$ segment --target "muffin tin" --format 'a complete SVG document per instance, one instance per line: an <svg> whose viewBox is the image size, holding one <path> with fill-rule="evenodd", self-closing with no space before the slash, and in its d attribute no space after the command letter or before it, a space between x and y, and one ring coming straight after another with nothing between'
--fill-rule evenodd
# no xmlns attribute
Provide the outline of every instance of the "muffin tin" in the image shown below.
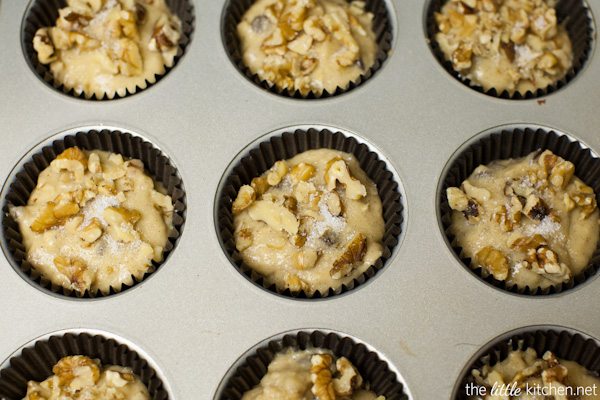
<svg viewBox="0 0 600 400"><path fill-rule="evenodd" d="M584 68L567 85L548 95L529 100L507 100L484 95L458 82L437 62L427 42L427 1L386 0L394 39L384 65L370 79L346 93L318 100L293 99L273 94L252 84L233 64L223 41L222 23L227 1L193 0L194 26L185 54L162 80L133 96L107 101L90 101L67 96L41 81L30 68L21 45L22 22L28 6L26 2L0 1L0 67L5 76L0 83L0 130L3 142L0 151L0 175L4 181L29 151L54 135L93 128L133 132L163 151L176 166L186 190L186 224L176 248L152 276L117 296L74 301L62 296L52 296L25 281L4 257L0 259L0 347L1 374L24 345L65 330L115 337L147 359L161 378L170 399L216 399L222 381L241 356L264 340L288 331L332 330L376 350L397 371L410 399L451 399L466 365L481 348L501 334L528 326L555 326L557 330L575 330L596 339L600 338L600 323L596 303L600 282L595 275L576 287L551 296L524 296L495 289L465 269L448 244L438 217L438 190L446 165L454 159L454 153L480 133L505 127L540 128L565 133L599 155L600 65L593 42ZM363 139L395 173L402 194L403 218L400 240L386 266L371 279L342 296L302 301L277 296L248 281L231 263L221 247L215 218L219 183L237 155L262 136L275 132L292 131L299 127L341 131ZM600 9L600 0L587 1L593 17Z"/></svg>

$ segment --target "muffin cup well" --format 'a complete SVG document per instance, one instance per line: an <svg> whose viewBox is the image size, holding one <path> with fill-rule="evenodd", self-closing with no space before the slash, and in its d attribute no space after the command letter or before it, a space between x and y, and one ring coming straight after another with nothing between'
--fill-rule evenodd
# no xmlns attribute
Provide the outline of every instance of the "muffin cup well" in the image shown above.
<svg viewBox="0 0 600 400"><path fill-rule="evenodd" d="M21 42L25 57L31 68L41 80L58 91L77 98L92 100L111 100L133 95L151 86L159 81L171 70L175 67L178 61L184 54L192 36L194 20L194 9L192 3L188 0L165 0L171 11L175 15L181 20L181 37L178 44L177 52L172 67L165 67L165 73L158 75L154 75L153 79L145 81L143 87L137 86L132 93L127 89L125 94L121 95L115 92L114 97L109 97L106 93L99 99L94 93L90 98L86 98L84 92L77 94L73 88L68 88L62 83L55 80L50 70L49 64L40 63L33 45L33 39L38 28L55 26L59 13L59 9L67 6L66 0L32 0L28 8L22 25Z"/></svg>
<svg viewBox="0 0 600 400"><path fill-rule="evenodd" d="M398 242L402 227L404 208L398 188L398 184L384 161L364 143L360 143L353 137L346 136L340 132L332 132L326 129L321 130L310 128L306 130L299 129L270 137L249 150L230 170L229 175L224 176L217 196L216 213L216 224L221 245L233 265L245 276L257 285L277 294L297 298L309 298L308 294L303 291L292 294L289 289L282 291L274 285L267 285L263 276L251 269L242 259L235 246L233 219L231 207L241 186L250 183L253 178L259 176L279 160L288 159L307 150L326 148L353 154L357 159L361 167L376 185L382 202L385 225L385 233L382 240L383 254L377 261L362 274L348 284L323 292L316 291L311 298L322 298L347 292L364 283L384 267Z"/></svg>
<svg viewBox="0 0 600 400"><path fill-rule="evenodd" d="M596 374L600 374L600 345L598 341L588 337L556 327L535 327L522 328L515 332L510 332L494 340L478 353L463 371L458 384L455 388L453 399L458 400L468 400L469 398L466 393L466 386L475 382L471 372L477 369L481 370L486 365L493 366L507 358L510 351L526 350L533 347L540 359L546 351L552 351L559 358L576 362Z"/></svg>
<svg viewBox="0 0 600 400"><path fill-rule="evenodd" d="M573 65L567 72L564 78L545 88L541 88L533 92L529 91L525 93L515 92L511 95L505 90L499 94L495 88L485 91L481 86L473 84L470 80L462 77L459 72L455 71L451 62L447 61L435 38L438 31L434 17L434 12L439 12L447 0L431 0L428 4L426 22L426 33L431 50L438 61L448 73L467 86L481 93L498 98L520 100L538 98L554 92L565 86L577 76L582 70L591 53L592 45L595 35L593 21L590 10L584 0L560 0L555 8L559 25L564 22L572 44L573 54Z"/></svg>
<svg viewBox="0 0 600 400"><path fill-rule="evenodd" d="M66 148L77 146L84 150L100 150L118 153L128 158L141 159L150 177L161 183L164 188L171 197L174 205L173 222L174 229L170 233L163 255L163 260L160 264L154 262L142 279L145 279L165 262L177 243L184 224L186 205L185 194L180 176L168 157L150 143L140 137L118 131L102 130L81 131L40 144L25 157L12 173L13 181L8 181L3 190L5 194L2 222L4 230L4 239L2 243L6 255L15 270L36 286L71 297L83 297L87 298L107 296L100 292L92 293L88 290L83 294L64 288L51 282L42 276L38 272L27 260L27 250L23 244L18 222L9 214L9 205L20 206L26 205L31 193L36 186L39 174ZM121 292L131 287L123 284L121 288L111 288L109 295Z"/></svg>
<svg viewBox="0 0 600 400"><path fill-rule="evenodd" d="M37 341L32 345L25 348L18 354L11 358L0 372L0 399L7 400L19 400L25 397L27 389L27 381L34 380L40 382L52 375L52 367L63 357L74 355L82 355L99 359L103 366L114 365L131 368L141 379L148 389L152 400L166 400L169 396L162 380L150 363L128 346L117 341L99 334L83 333L66 333L54 335Z"/></svg>
<svg viewBox="0 0 600 400"><path fill-rule="evenodd" d="M590 260L587 268L578 275L572 277L568 282L542 289L535 287L518 288L517 285L508 286L505 281L498 281L486 270L471 263L471 259L463 256L462 249L458 244L451 227L451 210L446 195L446 189L450 187L459 187L463 181L469 177L476 167L482 164L487 164L494 160L523 157L539 149L549 150L575 165L575 175L585 183L593 188L596 194L600 193L600 159L588 148L566 135L554 131L536 127L514 128L506 127L506 129L494 129L491 134L484 136L464 148L447 167L438 192L440 219L447 242L452 248L456 255L463 263L465 267L486 282L498 288L514 293L528 295L545 295L563 292L581 284L596 273L600 265L600 242Z"/></svg>
<svg viewBox="0 0 600 400"><path fill-rule="evenodd" d="M366 71L354 82L350 82L347 88L338 87L332 94L325 90L320 94L311 92L304 97L299 90L292 91L288 89L282 90L259 77L258 74L253 74L244 63L237 31L237 26L246 12L257 0L229 0L225 8L222 25L224 44L230 58L239 71L255 84L273 93L292 98L309 99L325 98L345 93L355 88L372 77L381 67L388 56L393 36L389 12L384 0L365 0L366 5L365 9L374 14L373 29L378 49L373 66Z"/></svg>
<svg viewBox="0 0 600 400"><path fill-rule="evenodd" d="M235 369L222 383L220 392L215 396L215 400L240 400L245 392L258 385L267 372L268 366L277 354L289 348L304 350L308 348L318 348L330 350L338 357L346 357L353 363L360 373L364 381L370 383L370 389L380 396L385 396L387 400L409 400L409 395L407 390L397 374L386 361L381 359L377 353L371 350L365 345L349 337L333 332L315 330L313 331L305 331L291 332L282 336L276 337L264 344L257 346L239 359Z"/></svg>

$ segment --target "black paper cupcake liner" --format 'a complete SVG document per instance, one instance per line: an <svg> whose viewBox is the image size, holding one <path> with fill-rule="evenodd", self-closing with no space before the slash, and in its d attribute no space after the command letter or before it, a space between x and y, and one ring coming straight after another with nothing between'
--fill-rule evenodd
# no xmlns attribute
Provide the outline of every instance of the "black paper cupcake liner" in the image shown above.
<svg viewBox="0 0 600 400"><path fill-rule="evenodd" d="M186 199L183 183L177 170L166 155L150 143L137 136L118 131L100 130L91 130L79 132L57 139L50 144L32 153L16 173L8 189L5 187L6 194L4 200L2 222L5 240L3 244L5 253L13 267L32 283L44 289L70 297L81 297L85 298L100 297L122 292L137 284L134 278L134 284L130 286L123 284L120 290L112 287L107 295L100 291L92 294L88 289L82 294L53 283L41 275L27 260L26 249L22 242L22 237L17 221L9 214L9 205L20 206L26 205L31 193L36 185L39 174L61 153L67 148L77 146L84 150L99 150L117 153L127 157L141 160L146 170L152 178L161 183L172 199L174 207L173 218L174 229L170 232L161 263L153 262L148 272L143 276L142 281L164 264L176 246L183 229L185 219Z"/></svg>
<svg viewBox="0 0 600 400"><path fill-rule="evenodd" d="M53 375L52 368L62 357L74 355L82 355L99 359L103 366L110 365L117 365L123 367L130 367L141 379L148 389L152 400L165 400L169 397L162 381L153 367L135 351L113 339L96 334L82 333L67 333L52 336L47 339L37 341L34 345L24 348L21 353L11 358L7 366L0 371L0 399L7 400L20 400L25 397L27 389L27 382L31 380L40 382Z"/></svg>
<svg viewBox="0 0 600 400"><path fill-rule="evenodd" d="M575 175L588 185L593 188L596 194L600 193L600 159L588 148L566 135L550 130L532 127L523 129L519 128L501 130L484 137L465 148L454 160L442 180L442 185L438 193L443 231L449 244L465 266L484 281L498 288L514 293L528 295L545 295L559 293L576 287L595 275L600 265L600 242L590 259L588 267L565 283L549 287L545 289L525 287L520 289L516 285L508 286L505 281L498 281L484 269L471 263L471 259L463 256L462 248L458 245L451 227L451 216L452 210L449 206L445 190L450 187L459 187L463 181L469 177L476 167L482 164L488 164L494 160L524 157L529 154L539 149L550 150L555 154L575 164Z"/></svg>
<svg viewBox="0 0 600 400"><path fill-rule="evenodd" d="M496 339L486 346L480 352L464 370L455 389L453 399L458 400L468 400L466 389L467 385L474 384L474 379L472 375L472 370L480 370L486 365L492 366L506 359L510 351L526 350L533 347L540 359L546 351L552 351L558 358L576 362L595 374L600 374L600 346L598 341L578 333L573 333L558 327L538 327L534 326L519 332L509 333Z"/></svg>
<svg viewBox="0 0 600 400"><path fill-rule="evenodd" d="M409 400L408 396L396 373L392 370L386 361L382 360L376 352L369 350L363 343L357 343L354 339L332 332L316 331L301 331L287 334L278 339L274 339L259 347L239 361L244 363L237 367L234 374L223 384L223 390L215 398L219 400L240 400L243 394L258 385L267 372L268 366L277 354L289 348L304 350L308 348L317 348L330 350L338 357L347 357L359 371L364 381L370 383L370 389L379 396L383 395L388 400Z"/></svg>
<svg viewBox="0 0 600 400"><path fill-rule="evenodd" d="M373 25L373 30L375 34L375 41L378 45L378 49L373 66L366 71L354 82L350 82L348 88L337 87L334 93L330 93L325 90L320 94L311 92L304 97L299 90L291 91L287 88L282 90L266 81L261 79L257 74L253 74L248 67L244 64L239 39L237 35L237 26L246 12L257 0L229 0L224 13L222 27L224 44L230 58L239 71L253 83L273 93L288 97L310 99L325 98L345 93L355 88L367 80L372 78L381 67L386 59L391 48L391 43L393 36L389 13L384 0L365 0L365 10L374 14Z"/></svg>
<svg viewBox="0 0 600 400"><path fill-rule="evenodd" d="M438 31L434 17L434 12L439 12L447 0L430 0L427 10L426 28L429 45L435 57L447 72L465 85L481 93L498 98L518 100L538 98L557 91L575 78L582 70L591 53L592 45L595 35L593 21L590 10L584 0L560 0L555 8L558 24L566 22L566 29L572 42L573 56L573 64L564 78L544 88L540 88L534 92L529 91L525 93L515 92L511 95L507 90L499 93L493 88L486 91L481 86L473 84L470 80L462 77L453 67L451 62L447 61L436 40L435 36Z"/></svg>
<svg viewBox="0 0 600 400"><path fill-rule="evenodd" d="M322 298L347 292L364 283L376 275L391 257L403 227L403 205L397 182L383 160L364 143L360 143L353 137L347 137L343 133L312 129L304 130L300 129L271 137L249 151L232 170L229 176L225 177L222 189L217 198L217 226L222 247L233 265L250 280L260 287L284 296L296 298L309 298L306 292L293 293L288 289L282 291L273 284L268 286L263 276L251 269L242 259L235 246L233 218L231 206L241 186L250 183L253 178L259 176L279 160L288 159L307 150L326 148L353 154L359 162L360 166L376 185L382 202L385 225L385 233L382 240L383 254L377 261L362 274L347 285L343 285L336 289L330 289L326 292L315 292L311 298Z"/></svg>
<svg viewBox="0 0 600 400"><path fill-rule="evenodd" d="M55 80L50 70L49 64L45 65L39 62L36 51L33 46L33 39L38 28L55 26L59 13L59 9L67 6L66 0L32 0L27 10L23 22L21 35L22 47L26 59L32 70L44 82L58 91L77 98L86 99L84 92L77 94L73 88L68 88L63 84ZM165 67L165 73L158 75L154 75L154 81L145 81L146 87L136 86L135 91L130 92L128 88L124 96L115 92L114 97L109 98L106 92L100 99L94 94L86 100L111 100L130 96L150 87L158 82L173 69L184 54L192 37L194 20L194 8L190 0L165 0L171 12L181 20L181 34L176 55L172 67Z"/></svg>

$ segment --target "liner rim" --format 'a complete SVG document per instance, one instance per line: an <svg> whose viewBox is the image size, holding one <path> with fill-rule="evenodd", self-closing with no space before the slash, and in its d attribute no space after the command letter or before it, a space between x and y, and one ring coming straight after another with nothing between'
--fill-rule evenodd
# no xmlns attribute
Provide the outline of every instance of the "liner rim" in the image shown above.
<svg viewBox="0 0 600 400"><path fill-rule="evenodd" d="M439 178L436 199L438 225L443 238L449 250L463 268L480 281L495 289L512 295L539 298L558 296L565 292L570 293L592 282L597 275L600 268L600 240L587 266L580 274L572 277L568 282L551 286L545 289L525 287L519 289L516 284L511 287L507 287L505 281L497 281L491 274L483 276L487 272L479 266L473 267L470 259L461 257L462 249L456 242L456 238L452 233L449 218L452 211L449 207L445 191L449 186L448 181L452 179L453 170L458 170L458 185L468 177L477 166L483 164L467 159L466 163L472 162L474 167L470 168L460 163L463 159L475 153L474 148L482 152L482 143L490 143L494 140L500 141L503 135L514 137L515 133L521 132L524 136L528 134L532 136L530 142L534 141L537 135L539 140L554 140L541 149L550 149L557 154L558 148L566 153L565 144L570 147L569 152L576 152L580 158L588 157L586 164L592 163L596 171L592 185L597 197L600 192L600 156L593 149L577 138L560 130L536 124L506 124L489 129L475 135L459 146L449 158ZM525 148L520 149L524 154L510 155L506 157L496 157L482 163L486 165L494 160L523 157L541 147L533 143L528 143L534 147L529 150ZM588 185L589 181L582 178L581 167L577 161L575 175ZM461 166L466 174L462 178ZM568 157L562 157L569 161L574 161Z"/></svg>
<svg viewBox="0 0 600 400"><path fill-rule="evenodd" d="M94 346L94 341L100 341L103 346L116 346L118 350L113 350L113 354L96 354L90 358L101 358L103 365L118 365L132 368L149 390L152 400L166 400L171 397L171 388L166 378L156 362L142 349L130 341L119 336L102 330L80 328L82 329L67 329L53 332L34 338L21 346L0 363L0 386L6 379L10 380L12 376L6 377L7 372L12 375L16 364L20 364L25 356L24 351L29 357L37 351L43 351L42 346L51 346L51 342L60 342L63 346L59 349L52 349L56 355L89 355L84 352L66 351L75 349L64 347L71 346L77 346L84 347L89 351L90 346ZM122 359L125 358L131 362L123 363L132 365L123 365L113 362L105 362L111 355ZM16 398L5 397L0 391L0 400L20 400ZM36 380L29 375L24 377L29 380ZM111 350L104 348L105 352ZM4 371L5 377L1 377ZM141 370L136 373L135 369ZM25 371L30 374L31 370ZM36 357L37 362L40 357Z"/></svg>
<svg viewBox="0 0 600 400"><path fill-rule="evenodd" d="M373 12L382 7L385 11L382 15L381 25L383 29L377 42L378 46L373 66L358 77L356 81L348 83L348 88L344 89L338 86L334 92L330 93L325 90L319 95L312 91L305 96L301 95L299 90L292 92L288 89L280 90L276 84L270 85L266 80L262 80L257 74L253 74L248 67L244 65L243 59L239 54L239 41L236 30L237 25L241 20L242 14L239 20L231 15L231 10L237 1L245 13L256 0L227 0L223 7L220 25L221 37L225 52L236 70L245 78L255 86L269 93L293 99L306 100L316 100L329 98L341 95L353 90L365 82L369 81L384 67L393 47L394 35L393 14L392 9L387 0L364 0L366 3L374 2L372 11L367 4L367 10ZM243 3L250 1L247 8Z"/></svg>
<svg viewBox="0 0 600 400"><path fill-rule="evenodd" d="M403 242L405 234L406 215L405 192L400 178L387 157L373 145L361 137L346 130L328 126L312 125L297 125L280 129L261 136L246 145L232 160L222 176L215 196L214 215L215 230L220 245L231 266L254 286L264 291L282 298L300 301L320 301L345 295L369 283L378 276L391 264ZM389 191L395 199L391 205L398 207L390 211L389 219L386 223L386 229L382 242L384 246L382 256L364 272L353 280L347 285L342 285L335 289L330 288L324 293L317 291L310 297L303 291L293 294L287 289L280 291L274 283L266 287L262 276L245 264L235 248L235 241L231 252L226 245L234 238L231 231L231 239L225 240L223 233L227 231L228 218L234 219L230 213L232 198L227 195L227 189L234 190L233 194L237 194L238 189L232 187L231 178L237 175L235 171L242 166L242 160L252 158L251 153L262 149L262 145L271 145L273 139L283 139L286 134L295 138L301 134L310 135L316 135L331 134L332 141L336 140L332 136L339 134L343 141L353 140L357 143L356 152L364 145L369 153L374 155L376 161L383 162L384 166L382 171L391 175L385 180L393 186ZM386 237L396 243L391 246L385 246ZM316 147L311 146L305 150L329 147ZM389 256L383 259L389 247ZM392 226L387 228L389 221L393 222ZM365 171L370 178L375 181L369 173ZM384 200L379 192L383 206ZM386 211L384 208L383 213L385 218ZM259 176L261 172L251 177ZM398 228L398 233L393 233ZM289 155L285 159L293 157ZM376 184L380 192L380 187ZM342 150L349 153L353 152Z"/></svg>
<svg viewBox="0 0 600 400"><path fill-rule="evenodd" d="M144 80L145 88L135 85L135 91L131 92L127 88L124 95L119 95L116 90L113 97L109 98L106 92L100 99L94 93L90 98L86 98L84 90L80 94L76 94L74 88L69 89L62 83L55 80L50 71L49 64L43 64L38 61L37 53L33 48L33 36L29 37L27 30L31 24L35 30L43 26L38 26L30 22L31 15L34 9L42 2L51 0L29 0L22 19L19 33L22 53L26 63L33 74L47 87L54 91L76 99L90 101L100 101L117 100L130 97L152 87L165 77L180 61L184 56L189 45L193 38L195 19L195 8L191 0L165 0L172 13L180 18L182 25L181 32L181 36L177 46L178 48L172 66L168 67L164 64L165 71L161 74L154 74L152 83L146 79ZM174 11L169 3L177 2L181 1L179 13ZM58 2L66 4L65 0L52 0ZM55 17L53 21L55 27Z"/></svg>
<svg viewBox="0 0 600 400"><path fill-rule="evenodd" d="M493 338L478 349L465 364L456 381L451 399L458 400L468 400L463 390L470 381L472 370L480 369L487 364L491 366L506 359L509 350L523 350L533 347L540 359L542 356L535 347L540 348L544 351L551 350L556 351L557 347L569 346L556 356L583 364L579 361L594 347L596 357L589 357L584 367L600 373L600 363L597 358L600 354L600 341L594 337L578 330L556 325L532 325L511 330ZM584 346L584 351L576 351L581 349L575 346ZM560 354L568 350L567 357ZM573 353L579 353L579 357L573 357Z"/></svg>
<svg viewBox="0 0 600 400"><path fill-rule="evenodd" d="M439 11L444 4L450 0L429 0L425 5L425 37L428 43L427 45L433 57L444 70L451 76L463 85L479 93L492 97L505 100L527 100L538 99L554 93L560 90L578 77L584 72L593 53L595 45L595 36L596 32L595 27L594 18L590 7L586 0L565 0L574 2L581 7L582 14L581 17L587 19L587 35L581 39L583 46L581 50L581 54L574 56L573 65L567 72L563 78L544 88L537 89L535 93L528 91L525 94L515 91L511 96L507 90L498 94L494 87L486 91L479 85L472 85L470 80L466 78L462 78L459 72L455 71L450 61L445 60L444 54L439 47L435 35L438 31L433 16L435 11ZM569 15L564 15L556 6L557 12L558 22L561 23L569 18ZM572 39L572 33L567 29L570 38Z"/></svg>
<svg viewBox="0 0 600 400"><path fill-rule="evenodd" d="M127 129L110 126L84 126L70 129L47 137L28 150L18 161L14 166L5 181L0 194L2 205L2 234L0 238L0 246L8 262L18 275L33 287L47 294L63 299L82 301L92 301L120 295L134 288L154 275L169 259L176 248L183 233L186 221L187 207L186 193L182 177L173 161L164 150L145 137ZM43 156L43 152L57 143L62 144L68 138L75 141L78 134L87 137L94 132L98 134L106 133L112 140L116 135L120 138L140 141L140 146L144 146L158 158L162 157L165 162L164 167L172 169L171 173L167 172L168 179L173 179L173 188L170 193L175 207L173 229L168 238L167 246L171 245L171 249L163 251L163 261L157 263L153 261L149 269L139 281L132 275L133 285L123 283L119 291L111 287L108 294L103 294L99 289L94 296L87 289L81 297L74 291L69 290L48 280L46 284L42 285L40 276L34 280L29 271L36 273L34 266L29 267L27 261L20 262L16 259L15 252L19 249L11 250L7 233L11 228L8 224L12 221L16 223L8 213L8 206L13 203L7 197L14 192L13 185L20 181L18 175L26 171L25 166L34 162L34 157ZM163 185L163 180L148 170L148 159L144 163L146 174ZM123 151L112 151L123 156ZM20 231L17 224L16 232L20 237ZM182 219L176 223L175 219ZM28 272L23 268L29 268Z"/></svg>
<svg viewBox="0 0 600 400"><path fill-rule="evenodd" d="M266 369L276 353L289 348L295 348L304 349L308 347L328 349L338 356L347 356L359 370L364 380L372 384L378 381L372 376L365 378L366 374L361 369L362 364L369 361L363 359L361 363L355 361L348 355L355 350L365 351L368 357L375 357L377 365L375 377L379 374L387 374L384 387L394 386L388 390L394 391L394 399L403 400L409 400L413 397L403 376L391 360L374 347L352 335L331 329L307 328L287 331L271 336L255 344L238 357L229 368L221 380L214 396L213 400L231 400L230 394L225 392L234 390L240 393L234 385L233 380L245 380L244 384L249 384L246 377L241 376L244 369L252 371L248 377L260 381L267 371ZM306 342L299 345L299 341ZM393 381L389 382L393 374ZM306 346L309 341L311 346ZM334 339L337 343L331 343ZM329 347L325 343L333 346ZM384 363L386 367L381 367Z"/></svg>

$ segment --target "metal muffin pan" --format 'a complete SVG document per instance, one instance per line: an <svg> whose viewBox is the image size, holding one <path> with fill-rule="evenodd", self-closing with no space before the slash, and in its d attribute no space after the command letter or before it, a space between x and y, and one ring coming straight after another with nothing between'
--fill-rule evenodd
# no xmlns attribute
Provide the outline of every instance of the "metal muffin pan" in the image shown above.
<svg viewBox="0 0 600 400"><path fill-rule="evenodd" d="M5 180L21 158L46 138L75 128L106 127L137 133L164 151L177 166L186 189L187 207L186 226L175 251L153 276L121 294L91 301L71 301L39 291L18 275L4 257L0 261L0 362L38 337L64 330L108 332L132 344L152 360L174 400L214 399L220 383L236 360L259 342L286 331L318 329L342 332L377 349L399 372L413 399L450 399L465 365L482 346L507 331L533 325L555 325L600 338L600 313L596 304L600 281L593 276L585 284L555 296L530 298L503 292L486 285L464 268L447 246L437 218L436 193L444 169L454 152L478 133L507 124L548 127L568 134L600 154L600 98L600 65L594 44L585 68L567 86L541 99L512 101L479 94L451 77L433 56L426 41L426 1L387 0L393 31L392 51L382 68L368 81L348 93L326 99L306 101L281 97L258 88L244 77L230 61L222 41L221 24L225 1L194 0L195 27L185 54L163 80L133 96L111 101L87 101L63 95L40 81L30 69L21 48L21 25L28 2L0 1L0 69L5 77L0 81L0 180ZM280 298L255 286L236 271L220 247L213 216L218 184L231 161L250 143L269 132L313 125L354 132L378 150L397 173L404 192L403 238L390 264L373 279L345 295L314 302ZM588 0L593 17L600 11L600 0Z"/></svg>

